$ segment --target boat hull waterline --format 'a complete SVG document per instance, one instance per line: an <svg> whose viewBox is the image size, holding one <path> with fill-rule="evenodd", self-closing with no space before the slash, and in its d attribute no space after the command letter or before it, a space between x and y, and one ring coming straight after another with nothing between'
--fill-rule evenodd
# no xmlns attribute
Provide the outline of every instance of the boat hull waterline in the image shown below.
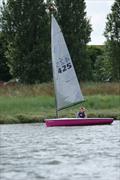
<svg viewBox="0 0 120 180"><path fill-rule="evenodd" d="M47 127L62 126L82 126L97 125L105 125L105 124L107 125L112 123L113 122L113 118L58 118L56 119L45 119L45 123Z"/></svg>

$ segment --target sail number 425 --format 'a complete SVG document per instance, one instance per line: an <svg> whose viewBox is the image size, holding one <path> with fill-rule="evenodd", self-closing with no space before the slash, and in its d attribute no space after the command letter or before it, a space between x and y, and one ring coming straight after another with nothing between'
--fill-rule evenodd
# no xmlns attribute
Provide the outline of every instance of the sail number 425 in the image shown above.
<svg viewBox="0 0 120 180"><path fill-rule="evenodd" d="M71 64L72 63L67 63L69 64L63 65L63 66L58 68L58 73L61 73L66 71L72 67Z"/></svg>

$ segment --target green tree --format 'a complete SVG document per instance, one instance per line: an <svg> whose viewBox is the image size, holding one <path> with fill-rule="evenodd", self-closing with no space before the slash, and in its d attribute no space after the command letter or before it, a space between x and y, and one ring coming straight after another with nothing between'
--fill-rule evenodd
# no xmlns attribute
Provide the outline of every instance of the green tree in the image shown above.
<svg viewBox="0 0 120 180"><path fill-rule="evenodd" d="M101 55L97 56L97 58L94 65L93 75L93 79L96 81L110 81L112 76L112 70L111 66L112 67L106 52L105 50L104 53Z"/></svg>
<svg viewBox="0 0 120 180"><path fill-rule="evenodd" d="M107 16L107 21L106 26L105 33L104 33L107 40L106 46L109 60L111 61L112 69L112 80L119 80L120 76L120 0L115 0L115 1L111 9L111 13Z"/></svg>
<svg viewBox="0 0 120 180"><path fill-rule="evenodd" d="M57 17L58 22L61 27L63 33L69 50L75 67L79 79L85 80L90 78L90 63L88 58L86 54L86 45L90 40L90 34L92 30L91 27L90 23L87 17L86 18L86 13L85 8L86 10L86 5L84 0L67 0L63 1L59 0L54 0L57 11L55 13L56 19ZM50 3L50 0L47 1Z"/></svg>
<svg viewBox="0 0 120 180"><path fill-rule="evenodd" d="M10 80L11 76L12 77L9 71L10 71L7 60L5 56L5 47L4 42L5 44L4 39L4 38L1 32L0 35L0 81L6 81Z"/></svg>
<svg viewBox="0 0 120 180"><path fill-rule="evenodd" d="M8 0L7 3L4 3L2 11L2 19L1 17L2 31L6 37L7 43L7 50L6 55L9 61L9 66L10 64L12 74L22 82L25 83L34 83L47 81L51 79L51 71L50 73L51 66L49 62L50 60L50 47L49 18L46 12L46 7L44 1L45 0L33 0L35 1L29 0L18 0L16 1L12 0Z"/></svg>
<svg viewBox="0 0 120 180"><path fill-rule="evenodd" d="M93 45L90 46L89 44L87 47L87 53L90 61L91 67L91 73L90 75L91 81L94 80L99 80L102 78L98 78L97 74L98 76L99 72L98 74L99 67L99 64L101 64L100 61L103 57L102 57L104 53L103 47L104 48L103 46Z"/></svg>

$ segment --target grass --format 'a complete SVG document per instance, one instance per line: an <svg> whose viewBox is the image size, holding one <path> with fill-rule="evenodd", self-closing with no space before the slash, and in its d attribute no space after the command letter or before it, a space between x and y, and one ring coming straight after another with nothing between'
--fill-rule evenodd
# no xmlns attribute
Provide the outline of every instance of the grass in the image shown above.
<svg viewBox="0 0 120 180"><path fill-rule="evenodd" d="M50 83L45 83L34 85L24 85L20 84L16 85L8 85L0 87L0 96L18 96L16 97L21 96L54 96L54 90L53 83L49 82ZM108 83L91 82L80 82L82 91L85 96L88 95L94 95L98 94L105 95L119 95L120 93L120 84L116 82L111 83L107 82Z"/></svg>
<svg viewBox="0 0 120 180"><path fill-rule="evenodd" d="M28 97L33 96L53 96L54 94L54 88L52 83L41 83L43 84L31 85L24 85L20 84L16 85L6 85L1 87L0 90L0 96L11 96L11 97L15 96L19 97L28 96Z"/></svg>
<svg viewBox="0 0 120 180"><path fill-rule="evenodd" d="M44 119L47 118L55 117L55 101L54 97L53 84L49 83L47 84L43 83L45 84L35 85L24 85L6 86L0 87L0 123L24 123L39 122L43 122ZM79 106L85 106L87 110L88 117L112 117L115 119L120 119L120 103L119 88L119 84L117 83L94 83L90 82L92 83L82 83L81 87L82 91L85 96L86 101L81 104L82 105L77 105L62 111L59 113L61 117L75 117L75 113L79 110Z"/></svg>
<svg viewBox="0 0 120 180"><path fill-rule="evenodd" d="M81 85L82 91L85 95L94 95L98 94L103 95L120 95L120 86L119 82L115 82L109 83L111 82L102 83L98 82L94 83L96 82L90 82L86 83L82 83Z"/></svg>
<svg viewBox="0 0 120 180"><path fill-rule="evenodd" d="M56 117L55 116L55 108L54 99L53 97L45 96L37 97L0 97L0 123L12 123L39 122L43 122L44 118ZM88 96L87 95L86 100L82 105L86 106L88 116L90 117L94 116L95 117L113 117L116 119L120 119L119 108L119 97L114 95L114 96L105 95L103 99L103 96L99 95L94 95L96 96ZM74 117L76 112L78 111L80 104L75 106L67 109L60 112L60 116L64 117L68 116L69 117Z"/></svg>

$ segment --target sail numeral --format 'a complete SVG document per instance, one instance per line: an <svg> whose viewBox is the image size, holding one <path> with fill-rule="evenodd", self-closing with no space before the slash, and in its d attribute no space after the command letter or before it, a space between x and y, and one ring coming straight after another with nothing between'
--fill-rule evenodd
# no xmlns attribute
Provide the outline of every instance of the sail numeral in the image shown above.
<svg viewBox="0 0 120 180"><path fill-rule="evenodd" d="M58 68L58 73L62 73L62 72L61 68Z"/></svg>
<svg viewBox="0 0 120 180"><path fill-rule="evenodd" d="M67 69L66 65L63 65L62 68L63 68L62 70L64 73Z"/></svg>
<svg viewBox="0 0 120 180"><path fill-rule="evenodd" d="M69 64L64 65L60 68L59 66L58 70L58 73L61 73L66 71L72 67L71 63L67 63Z"/></svg>
<svg viewBox="0 0 120 180"><path fill-rule="evenodd" d="M69 69L72 67L70 63L68 63L67 66L68 70Z"/></svg>

